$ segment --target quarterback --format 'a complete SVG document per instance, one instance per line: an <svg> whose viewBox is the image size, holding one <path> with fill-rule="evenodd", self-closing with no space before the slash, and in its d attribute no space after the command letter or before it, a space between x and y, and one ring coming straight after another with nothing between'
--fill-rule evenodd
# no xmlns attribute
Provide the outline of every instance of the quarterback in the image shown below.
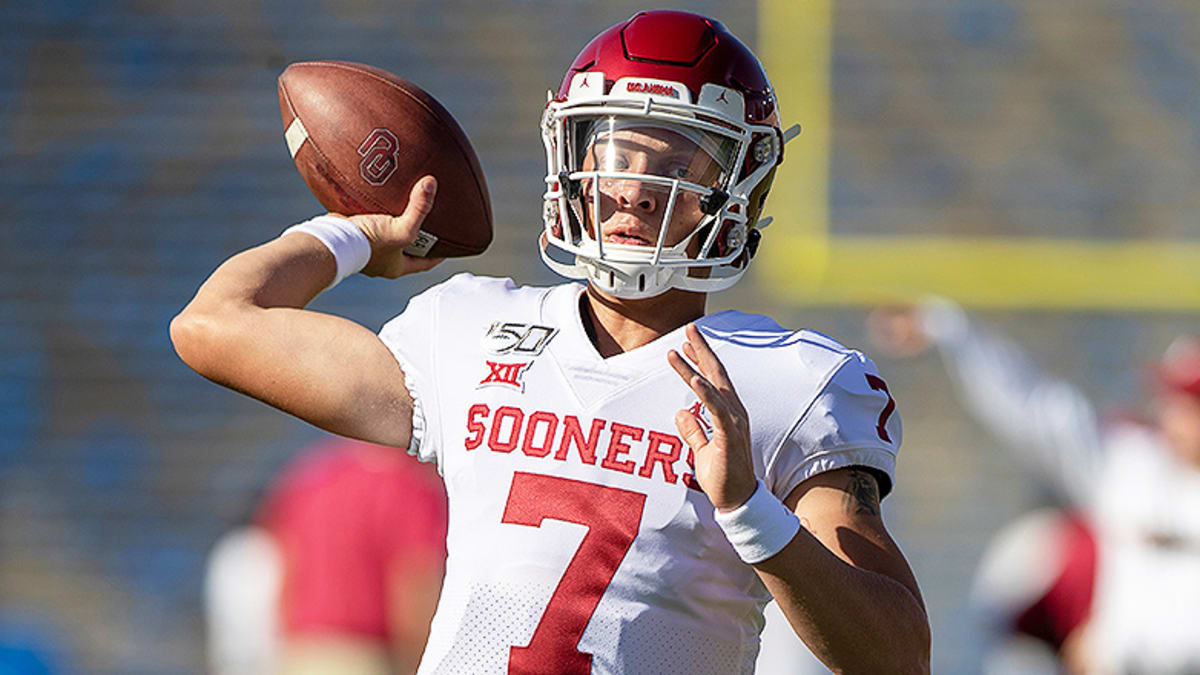
<svg viewBox="0 0 1200 675"><path fill-rule="evenodd" d="M350 273L392 277L428 270L438 261L404 255L437 193L433 177L419 179L402 216L318 216L220 265L170 327L179 356L201 374L335 433L401 448L439 468L449 495L448 570L419 673L744 673L753 671L764 605L773 598L812 653L837 673L927 673L930 629L915 578L880 516L880 499L891 490L901 430L895 404L871 360L816 332L785 330L769 318L732 311L706 315L706 296L739 280L760 242L761 212L786 139L770 84L756 57L717 21L682 11L643 12L597 35L577 57L540 120L548 168L539 246L545 263L574 282L546 288L521 287L508 280L459 275L416 296L377 335L352 321L304 309L317 294Z"/></svg>

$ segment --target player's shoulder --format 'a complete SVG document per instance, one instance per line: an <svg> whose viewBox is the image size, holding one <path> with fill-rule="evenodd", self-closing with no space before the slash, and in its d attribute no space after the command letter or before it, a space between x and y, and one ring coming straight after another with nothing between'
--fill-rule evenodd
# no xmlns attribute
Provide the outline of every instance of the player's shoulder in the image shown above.
<svg viewBox="0 0 1200 675"><path fill-rule="evenodd" d="M439 314L467 316L488 314L498 308L515 309L523 304L531 308L538 308L557 286L544 287L519 285L510 278L483 276L462 272L434 285L411 299L406 312L435 311Z"/></svg>
<svg viewBox="0 0 1200 675"><path fill-rule="evenodd" d="M468 272L460 272L429 289L441 297L459 300L466 298L478 298L486 300L493 300L499 297L516 297L542 294L547 290L543 287L525 286L518 285L512 278L476 275Z"/></svg>
<svg viewBox="0 0 1200 675"><path fill-rule="evenodd" d="M902 428L887 386L872 361L863 354L818 331L786 329L768 317L726 311L700 323L701 327L723 363L747 409L752 411L757 427L771 439L763 443L764 462L777 495L784 496L801 481L820 472L853 465L867 466L878 470L883 494L890 490L896 452L901 442Z"/></svg>
<svg viewBox="0 0 1200 675"><path fill-rule="evenodd" d="M833 338L814 330L785 328L768 316L728 310L704 318L699 325L710 341L716 342L723 356L728 353L734 359L766 359L783 369L790 363L811 372L829 372L842 369L859 370L874 370L873 364L862 352L845 346Z"/></svg>

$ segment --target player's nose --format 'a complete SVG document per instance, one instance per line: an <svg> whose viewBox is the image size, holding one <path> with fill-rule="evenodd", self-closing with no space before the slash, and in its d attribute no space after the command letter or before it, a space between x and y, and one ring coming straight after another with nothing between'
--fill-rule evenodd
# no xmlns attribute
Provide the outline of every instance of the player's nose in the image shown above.
<svg viewBox="0 0 1200 675"><path fill-rule="evenodd" d="M641 180L619 180L614 183L612 195L622 209L634 209L652 213L658 208L658 196Z"/></svg>

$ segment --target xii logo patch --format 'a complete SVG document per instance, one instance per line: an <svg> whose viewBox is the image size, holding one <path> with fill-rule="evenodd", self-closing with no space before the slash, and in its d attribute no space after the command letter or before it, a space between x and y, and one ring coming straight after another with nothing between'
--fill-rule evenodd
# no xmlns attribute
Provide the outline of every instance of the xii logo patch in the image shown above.
<svg viewBox="0 0 1200 675"><path fill-rule="evenodd" d="M497 322L491 324L482 340L482 346L487 353L500 356L532 358L540 354L557 333L558 329L546 326L513 322ZM529 360L517 363L507 363L491 360L485 360L488 371L486 376L478 383L477 388L488 386L503 386L524 392L524 375L533 362Z"/></svg>
<svg viewBox="0 0 1200 675"><path fill-rule="evenodd" d="M501 363L489 360L485 362L489 371L476 387L480 388L486 386L505 386L514 388L520 391L524 391L524 383L521 378L532 362L518 363Z"/></svg>

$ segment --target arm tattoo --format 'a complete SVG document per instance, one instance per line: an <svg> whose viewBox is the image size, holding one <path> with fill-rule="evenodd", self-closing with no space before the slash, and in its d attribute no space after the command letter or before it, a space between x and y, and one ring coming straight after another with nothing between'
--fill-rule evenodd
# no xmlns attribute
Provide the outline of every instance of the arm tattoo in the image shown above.
<svg viewBox="0 0 1200 675"><path fill-rule="evenodd" d="M846 488L843 502L847 512L856 514L879 515L880 498L876 479L868 473L857 470L850 470L850 481Z"/></svg>

